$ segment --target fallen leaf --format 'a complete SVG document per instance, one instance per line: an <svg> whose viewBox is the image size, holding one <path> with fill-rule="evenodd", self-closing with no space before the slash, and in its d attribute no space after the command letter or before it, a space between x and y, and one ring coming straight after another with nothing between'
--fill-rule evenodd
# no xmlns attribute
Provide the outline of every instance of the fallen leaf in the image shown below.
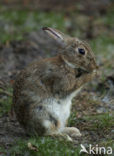
<svg viewBox="0 0 114 156"><path fill-rule="evenodd" d="M38 150L37 146L33 145L29 142L28 141L28 145L27 143L29 149L34 151L38 151Z"/></svg>

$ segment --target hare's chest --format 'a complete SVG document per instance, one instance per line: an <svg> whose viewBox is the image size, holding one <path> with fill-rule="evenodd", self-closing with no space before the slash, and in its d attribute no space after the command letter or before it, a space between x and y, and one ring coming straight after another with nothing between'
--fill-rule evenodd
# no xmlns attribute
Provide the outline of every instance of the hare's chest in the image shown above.
<svg viewBox="0 0 114 156"><path fill-rule="evenodd" d="M50 110L52 115L53 113L53 116L59 120L61 124L61 127L64 127L65 124L67 119L68 119L68 118L70 114L71 103L71 99L58 100L54 99L53 100L52 105L49 106L49 112Z"/></svg>
<svg viewBox="0 0 114 156"><path fill-rule="evenodd" d="M64 127L67 119L68 119L70 115L70 111L72 102L72 99L77 95L81 88L73 92L68 95L63 99L59 99L51 98L49 102L48 100L49 104L48 107L48 111L56 118L60 121L62 127Z"/></svg>

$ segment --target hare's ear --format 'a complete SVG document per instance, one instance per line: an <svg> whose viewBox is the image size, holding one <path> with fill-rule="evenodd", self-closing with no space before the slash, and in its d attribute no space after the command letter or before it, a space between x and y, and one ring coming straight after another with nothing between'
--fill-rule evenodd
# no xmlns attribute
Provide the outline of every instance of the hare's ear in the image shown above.
<svg viewBox="0 0 114 156"><path fill-rule="evenodd" d="M67 42L69 39L69 37L61 32L55 29L48 27L43 27L42 29L52 38L61 44L65 46L66 44L67 46Z"/></svg>

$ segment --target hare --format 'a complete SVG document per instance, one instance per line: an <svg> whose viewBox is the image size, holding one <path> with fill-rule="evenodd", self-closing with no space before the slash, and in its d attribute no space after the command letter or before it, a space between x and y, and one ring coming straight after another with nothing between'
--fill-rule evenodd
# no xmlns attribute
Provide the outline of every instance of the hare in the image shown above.
<svg viewBox="0 0 114 156"><path fill-rule="evenodd" d="M82 41L77 38L70 37L55 29L44 27L43 30L45 34L49 36L55 40L59 43L61 47L56 57L49 58L43 59L37 62L33 62L32 64L27 67L18 75L14 85L13 100L13 107L17 118L19 122L28 134L36 135L43 136L41 135L62 136L67 136L70 140L74 135L74 137L81 136L80 132L77 128L73 127L66 127L67 121L70 115L72 100L79 92L84 85L95 77L97 69L98 68L95 59L94 55L91 49L88 44Z"/></svg>

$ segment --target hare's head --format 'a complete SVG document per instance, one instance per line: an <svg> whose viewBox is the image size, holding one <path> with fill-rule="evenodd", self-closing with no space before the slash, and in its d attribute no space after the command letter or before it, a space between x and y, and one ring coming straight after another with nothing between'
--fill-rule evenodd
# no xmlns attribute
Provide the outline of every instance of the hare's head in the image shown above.
<svg viewBox="0 0 114 156"><path fill-rule="evenodd" d="M87 72L91 72L97 69L98 68L95 60L95 57L89 45L83 41L82 41L77 38L68 36L65 34L55 29L50 28L46 27L44 27L43 30L49 34L49 36L56 40L57 42L61 44L62 50L60 51L60 55L63 60L72 68L76 68L83 71Z"/></svg>

